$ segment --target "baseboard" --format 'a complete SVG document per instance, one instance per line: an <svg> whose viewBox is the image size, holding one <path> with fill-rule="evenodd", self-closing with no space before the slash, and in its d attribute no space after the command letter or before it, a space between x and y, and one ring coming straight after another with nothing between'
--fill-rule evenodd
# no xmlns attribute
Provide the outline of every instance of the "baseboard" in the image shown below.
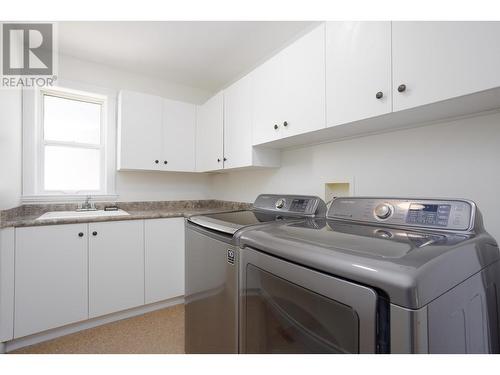
<svg viewBox="0 0 500 375"><path fill-rule="evenodd" d="M142 315L146 313L165 308L184 303L184 297L182 296L151 304L146 305L131 309L76 323L24 337L5 342L3 348L0 346L7 353L24 347L32 345L91 328L132 317Z"/></svg>

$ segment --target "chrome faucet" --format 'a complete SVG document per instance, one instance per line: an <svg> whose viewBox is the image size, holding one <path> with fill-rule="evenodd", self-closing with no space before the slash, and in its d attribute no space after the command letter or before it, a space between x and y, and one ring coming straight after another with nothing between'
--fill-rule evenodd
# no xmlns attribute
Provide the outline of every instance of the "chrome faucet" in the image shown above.
<svg viewBox="0 0 500 375"><path fill-rule="evenodd" d="M91 198L92 199L91 195L87 195L84 203L81 204L77 209L77 211L94 211L98 209L95 206L94 202L90 202Z"/></svg>

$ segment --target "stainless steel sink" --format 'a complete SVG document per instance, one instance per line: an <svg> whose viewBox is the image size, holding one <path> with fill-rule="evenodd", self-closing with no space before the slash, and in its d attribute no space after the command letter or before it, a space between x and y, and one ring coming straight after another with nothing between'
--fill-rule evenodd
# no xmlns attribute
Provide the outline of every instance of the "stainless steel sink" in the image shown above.
<svg viewBox="0 0 500 375"><path fill-rule="evenodd" d="M120 210L114 211L95 210L89 211L56 211L48 212L40 216L35 220L43 220L66 219L77 219L81 218L104 217L127 216L131 214L123 210L119 209Z"/></svg>

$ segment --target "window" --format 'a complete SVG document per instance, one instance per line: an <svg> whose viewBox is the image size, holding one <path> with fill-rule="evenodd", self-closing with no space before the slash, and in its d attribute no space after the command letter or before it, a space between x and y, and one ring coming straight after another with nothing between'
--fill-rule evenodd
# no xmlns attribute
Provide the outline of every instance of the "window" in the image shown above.
<svg viewBox="0 0 500 375"><path fill-rule="evenodd" d="M61 87L33 90L26 90L23 95L23 202L35 201L80 200L82 195L93 195L108 199L114 197L115 129L113 125L115 120L114 107L116 97L113 92L102 89L83 86L73 83L71 88Z"/></svg>
<svg viewBox="0 0 500 375"><path fill-rule="evenodd" d="M44 192L55 193L59 192L66 193L90 193L103 191L104 149L102 125L103 101L88 97L71 97L47 93L42 93L42 116L41 173L41 185Z"/></svg>

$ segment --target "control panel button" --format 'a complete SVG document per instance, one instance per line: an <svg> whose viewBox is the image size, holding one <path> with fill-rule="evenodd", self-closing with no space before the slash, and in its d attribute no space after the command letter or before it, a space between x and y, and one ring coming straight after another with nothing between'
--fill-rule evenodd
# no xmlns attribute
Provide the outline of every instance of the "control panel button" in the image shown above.
<svg viewBox="0 0 500 375"><path fill-rule="evenodd" d="M375 207L374 212L375 216L379 219L386 219L392 215L393 210L392 206L386 203L382 203L384 204L380 204Z"/></svg>
<svg viewBox="0 0 500 375"><path fill-rule="evenodd" d="M278 209L280 209L284 207L286 203L285 199L281 198L276 201L275 206Z"/></svg>

